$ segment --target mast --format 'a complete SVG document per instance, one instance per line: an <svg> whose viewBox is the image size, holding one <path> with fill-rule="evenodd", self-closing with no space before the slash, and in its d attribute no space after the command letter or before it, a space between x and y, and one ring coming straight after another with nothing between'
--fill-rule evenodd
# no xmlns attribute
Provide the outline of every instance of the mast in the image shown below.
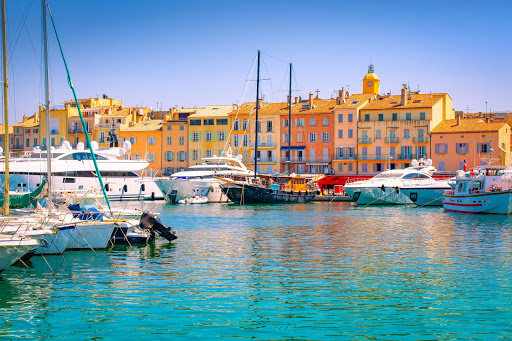
<svg viewBox="0 0 512 341"><path fill-rule="evenodd" d="M9 215L9 143L10 145L9 136L8 111L8 91L7 62L7 45L6 22L6 4L5 0L1 0L2 10L2 28L3 34L2 38L3 58L3 63L4 99L4 139L5 169L4 199L4 214L5 216Z"/></svg>
<svg viewBox="0 0 512 341"><path fill-rule="evenodd" d="M254 179L258 178L257 177L257 162L258 140L258 126L259 104L259 93L260 71L260 50L258 50L257 57L257 73L256 94L256 113L255 134L255 149L254 154L255 152L254 158L255 162L254 173Z"/></svg>
<svg viewBox="0 0 512 341"><path fill-rule="evenodd" d="M46 139L47 161L47 169L48 191L48 213L51 214L51 191L52 187L51 174L51 150L50 117L50 109L49 86L48 47L47 23L46 0L42 0L42 9L43 43L44 48L43 52L44 56L44 72L45 102L46 120Z"/></svg>
<svg viewBox="0 0 512 341"><path fill-rule="evenodd" d="M292 174L291 173L291 121L291 107L292 99L291 101L292 93L292 63L290 63L289 87L288 104L289 109L288 122L288 175Z"/></svg>

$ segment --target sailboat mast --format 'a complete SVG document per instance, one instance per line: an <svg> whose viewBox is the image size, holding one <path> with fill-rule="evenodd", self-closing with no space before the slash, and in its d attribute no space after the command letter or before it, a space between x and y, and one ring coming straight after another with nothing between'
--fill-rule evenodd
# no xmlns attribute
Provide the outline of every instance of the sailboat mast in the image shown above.
<svg viewBox="0 0 512 341"><path fill-rule="evenodd" d="M2 27L3 35L2 39L3 57L3 68L4 94L4 139L5 171L4 198L4 214L5 216L9 215L9 146L10 142L9 137L8 108L8 95L7 58L7 44L6 21L6 4L5 0L1 0L2 10Z"/></svg>
<svg viewBox="0 0 512 341"><path fill-rule="evenodd" d="M292 99L291 100L292 94L292 63L290 63L289 87L288 104L289 109L288 122L288 175L292 174L291 173L291 121L292 123L291 116L291 111L292 111L291 107Z"/></svg>
<svg viewBox="0 0 512 341"><path fill-rule="evenodd" d="M43 52L44 56L44 74L45 100L46 122L46 138L47 160L47 169L48 191L48 212L51 213L51 191L52 187L51 174L51 145L50 141L51 136L50 131L50 109L49 86L49 78L48 55L48 47L47 24L47 17L46 0L42 0L42 9L43 43L44 48Z"/></svg>
<svg viewBox="0 0 512 341"><path fill-rule="evenodd" d="M255 162L254 177L255 180L257 177L257 168L258 140L258 127L259 105L259 94L260 72L260 50L258 50L257 57L257 73L256 94L256 113L255 134L255 149L254 154L255 152L254 158Z"/></svg>

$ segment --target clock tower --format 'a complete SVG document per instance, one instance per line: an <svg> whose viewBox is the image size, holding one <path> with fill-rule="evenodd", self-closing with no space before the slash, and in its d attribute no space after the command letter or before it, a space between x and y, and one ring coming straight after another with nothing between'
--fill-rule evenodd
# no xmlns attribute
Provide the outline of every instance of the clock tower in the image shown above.
<svg viewBox="0 0 512 341"><path fill-rule="evenodd" d="M379 85L380 81L378 77L374 72L374 68L373 65L369 65L368 70L368 72L363 79L363 93L370 93L379 94Z"/></svg>

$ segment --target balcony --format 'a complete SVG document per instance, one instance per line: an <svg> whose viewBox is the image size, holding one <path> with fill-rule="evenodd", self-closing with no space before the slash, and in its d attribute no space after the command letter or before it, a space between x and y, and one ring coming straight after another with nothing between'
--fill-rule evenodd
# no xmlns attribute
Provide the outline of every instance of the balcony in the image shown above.
<svg viewBox="0 0 512 341"><path fill-rule="evenodd" d="M413 137L413 143L428 143L429 141L427 136L423 136L419 137Z"/></svg>
<svg viewBox="0 0 512 341"><path fill-rule="evenodd" d="M261 157L259 158L258 159L258 163L276 163L276 157ZM254 164L254 158L251 157L249 162Z"/></svg>
<svg viewBox="0 0 512 341"><path fill-rule="evenodd" d="M372 142L371 143L371 138L358 138L357 140L359 144L371 144Z"/></svg>
<svg viewBox="0 0 512 341"><path fill-rule="evenodd" d="M400 139L397 137L389 137L389 136L385 138L385 143L399 143Z"/></svg>
<svg viewBox="0 0 512 341"><path fill-rule="evenodd" d="M13 150L22 150L24 149L23 145L12 145L9 147Z"/></svg>
<svg viewBox="0 0 512 341"><path fill-rule="evenodd" d="M292 157L290 161L290 163L322 163L331 162L332 159L329 157L308 157L296 158ZM286 163L288 162L288 158L284 157L286 158L280 158L280 162L282 163Z"/></svg>
<svg viewBox="0 0 512 341"><path fill-rule="evenodd" d="M51 131L51 135L59 135L59 130L57 129L52 129Z"/></svg>
<svg viewBox="0 0 512 341"><path fill-rule="evenodd" d="M70 134L83 134L83 129L71 128L73 129L69 129L68 132Z"/></svg>
<svg viewBox="0 0 512 341"><path fill-rule="evenodd" d="M259 143L258 144L258 149L259 147L263 148L267 148L276 147L276 143L274 142L261 142ZM250 147L254 147L256 143L252 142L250 143Z"/></svg>
<svg viewBox="0 0 512 341"><path fill-rule="evenodd" d="M334 155L333 160L356 160L356 155L354 154L350 155Z"/></svg>

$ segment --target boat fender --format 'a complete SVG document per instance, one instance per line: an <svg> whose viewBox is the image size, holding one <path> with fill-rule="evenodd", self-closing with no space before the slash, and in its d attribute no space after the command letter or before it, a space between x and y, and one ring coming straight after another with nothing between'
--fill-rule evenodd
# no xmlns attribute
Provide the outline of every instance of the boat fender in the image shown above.
<svg viewBox="0 0 512 341"><path fill-rule="evenodd" d="M382 184L381 189L384 193L385 192L385 188L384 184Z"/></svg>
<svg viewBox="0 0 512 341"><path fill-rule="evenodd" d="M399 194L399 188L397 185L395 188L396 193Z"/></svg>
<svg viewBox="0 0 512 341"><path fill-rule="evenodd" d="M316 193L316 195L320 195L321 194L320 190L317 190Z"/></svg>
<svg viewBox="0 0 512 341"><path fill-rule="evenodd" d="M214 189L213 185L210 185L209 190L211 193L214 193Z"/></svg>

